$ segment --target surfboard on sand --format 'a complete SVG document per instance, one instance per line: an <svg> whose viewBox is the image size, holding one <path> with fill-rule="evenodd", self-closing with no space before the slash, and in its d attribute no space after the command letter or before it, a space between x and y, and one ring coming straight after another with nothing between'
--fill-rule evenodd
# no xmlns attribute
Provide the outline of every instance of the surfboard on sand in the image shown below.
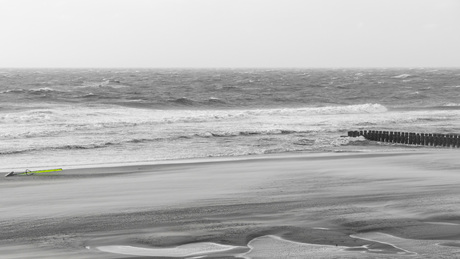
<svg viewBox="0 0 460 259"><path fill-rule="evenodd" d="M15 175L31 175L44 173L53 172L62 171L62 168L57 168L59 169L51 169L41 170L31 171L27 169L26 168L25 172L20 172L16 173L13 171L5 175L5 177L7 177Z"/></svg>

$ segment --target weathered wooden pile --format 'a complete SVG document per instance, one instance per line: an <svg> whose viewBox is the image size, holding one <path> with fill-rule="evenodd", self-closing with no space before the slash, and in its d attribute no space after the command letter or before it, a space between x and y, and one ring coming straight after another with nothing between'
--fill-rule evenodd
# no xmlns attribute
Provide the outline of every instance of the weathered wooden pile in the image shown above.
<svg viewBox="0 0 460 259"><path fill-rule="evenodd" d="M391 143L397 143L413 145L433 146L452 147L460 147L460 135L454 134L442 134L420 133L399 132L387 131L365 130L361 131L349 131L348 134L349 137L356 137L363 136L365 139L375 141Z"/></svg>

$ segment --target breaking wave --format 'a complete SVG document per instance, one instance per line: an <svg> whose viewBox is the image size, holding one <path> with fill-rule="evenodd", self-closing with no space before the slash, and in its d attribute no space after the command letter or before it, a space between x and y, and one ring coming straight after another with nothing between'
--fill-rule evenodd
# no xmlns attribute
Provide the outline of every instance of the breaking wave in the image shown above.
<svg viewBox="0 0 460 259"><path fill-rule="evenodd" d="M99 127L117 127L117 125L123 126L135 124L157 124L183 122L195 122L216 121L232 119L250 118L261 116L297 116L320 115L361 114L366 114L383 113L389 111L386 107L380 104L364 104L360 105L336 106L297 108L261 109L231 110L158 110L114 107L110 108L78 108L59 106L55 108L32 110L7 114L0 117L0 123L47 122L65 123L71 126L75 123L81 124L96 125Z"/></svg>

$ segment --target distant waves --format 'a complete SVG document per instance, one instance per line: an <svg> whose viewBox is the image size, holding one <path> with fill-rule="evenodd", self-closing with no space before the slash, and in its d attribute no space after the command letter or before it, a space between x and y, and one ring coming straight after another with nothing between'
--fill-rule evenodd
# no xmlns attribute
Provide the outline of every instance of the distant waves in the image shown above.
<svg viewBox="0 0 460 259"><path fill-rule="evenodd" d="M0 71L0 102L14 105L20 103L47 103L110 104L134 107L161 109L174 109L187 108L200 109L217 108L221 109L248 108L274 108L317 107L337 105L354 105L366 103L379 103L389 108L398 107L433 107L442 106L447 103L456 103L458 94L458 70L390 69L376 69L368 70L350 69L310 70L306 69L278 70L172 70L105 70L82 70L14 70Z"/></svg>

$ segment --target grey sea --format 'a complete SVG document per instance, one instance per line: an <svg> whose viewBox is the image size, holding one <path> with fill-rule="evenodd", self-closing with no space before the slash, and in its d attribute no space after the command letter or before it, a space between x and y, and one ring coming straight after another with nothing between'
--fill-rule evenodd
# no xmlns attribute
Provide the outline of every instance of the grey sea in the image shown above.
<svg viewBox="0 0 460 259"><path fill-rule="evenodd" d="M0 69L0 169L6 171L30 168L61 167L67 168L125 163L147 163L174 159L253 155L292 152L354 152L420 149L436 149L432 147L408 147L401 145L370 142L362 138L341 137L349 130L393 130L427 133L460 133L460 69L235 69L13 69Z"/></svg>

